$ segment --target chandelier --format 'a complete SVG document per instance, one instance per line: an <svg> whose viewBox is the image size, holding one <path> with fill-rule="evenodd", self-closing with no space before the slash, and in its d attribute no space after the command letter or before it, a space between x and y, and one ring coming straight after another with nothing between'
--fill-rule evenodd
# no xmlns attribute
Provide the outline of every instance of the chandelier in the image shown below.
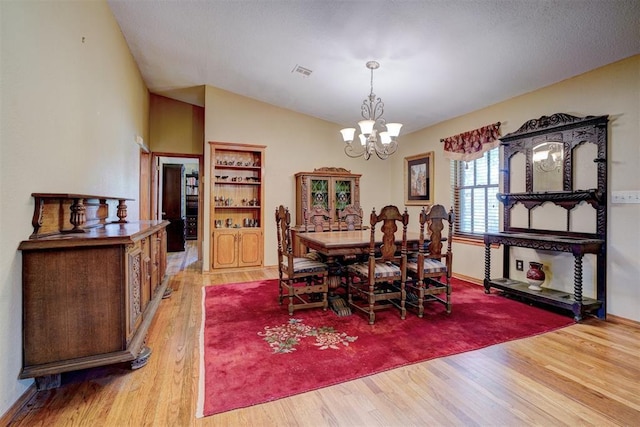
<svg viewBox="0 0 640 427"><path fill-rule="evenodd" d="M363 156L367 161L374 153L382 160L386 159L398 149L397 140L402 124L398 123L387 123L382 117L384 110L384 104L380 98L377 98L373 91L373 72L381 66L377 61L370 61L366 63L366 67L371 70L371 90L369 96L363 102L361 109L361 114L364 120L358 122L361 133L358 135L360 144L354 143L356 128L345 128L340 131L345 143L345 153L350 157L354 158ZM386 130L379 131L385 126Z"/></svg>

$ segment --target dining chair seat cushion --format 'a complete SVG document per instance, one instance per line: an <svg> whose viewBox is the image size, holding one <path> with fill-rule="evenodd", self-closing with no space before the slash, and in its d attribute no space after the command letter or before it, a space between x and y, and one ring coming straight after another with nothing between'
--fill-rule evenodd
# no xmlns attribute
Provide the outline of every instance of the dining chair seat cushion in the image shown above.
<svg viewBox="0 0 640 427"><path fill-rule="evenodd" d="M328 270L328 266L324 263L310 259L306 257L293 257L293 269L294 273L303 273L320 272ZM284 258L282 263L283 269L288 269L288 259Z"/></svg>
<svg viewBox="0 0 640 427"><path fill-rule="evenodd" d="M424 258L424 274L430 274L441 273L443 274L447 272L447 268L445 264L440 261L436 259L428 258ZM407 263L407 270L412 272L417 273L418 269L417 259L410 259Z"/></svg>
<svg viewBox="0 0 640 427"><path fill-rule="evenodd" d="M401 271L400 267L390 262L376 262L375 266L374 275L374 279L392 278L396 278L401 277ZM356 263L348 265L348 271L361 277L367 277L369 273L369 262L364 262L362 263Z"/></svg>

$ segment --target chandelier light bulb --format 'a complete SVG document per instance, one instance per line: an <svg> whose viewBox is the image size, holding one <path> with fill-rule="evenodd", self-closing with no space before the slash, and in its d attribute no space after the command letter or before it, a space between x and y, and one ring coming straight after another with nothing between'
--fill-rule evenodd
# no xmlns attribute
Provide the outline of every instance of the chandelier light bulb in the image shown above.
<svg viewBox="0 0 640 427"><path fill-rule="evenodd" d="M372 133L375 122L372 120L363 120L358 122L358 124L360 128L361 133L367 136L371 134Z"/></svg>
<svg viewBox="0 0 640 427"><path fill-rule="evenodd" d="M339 131L341 131L344 142L348 143L353 142L356 129L354 128L345 128Z"/></svg>
<svg viewBox="0 0 640 427"><path fill-rule="evenodd" d="M403 125L400 123L387 123L386 126L388 132L391 137L395 137L399 136L400 131Z"/></svg>

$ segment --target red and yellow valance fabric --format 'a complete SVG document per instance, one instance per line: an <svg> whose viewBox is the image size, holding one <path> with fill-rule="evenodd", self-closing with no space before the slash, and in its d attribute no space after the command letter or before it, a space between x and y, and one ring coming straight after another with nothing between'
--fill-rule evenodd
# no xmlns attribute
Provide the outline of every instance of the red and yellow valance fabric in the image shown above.
<svg viewBox="0 0 640 427"><path fill-rule="evenodd" d="M482 157L484 152L499 146L500 128L500 122L499 122L440 140L444 143L444 157L455 160L464 161L471 161Z"/></svg>

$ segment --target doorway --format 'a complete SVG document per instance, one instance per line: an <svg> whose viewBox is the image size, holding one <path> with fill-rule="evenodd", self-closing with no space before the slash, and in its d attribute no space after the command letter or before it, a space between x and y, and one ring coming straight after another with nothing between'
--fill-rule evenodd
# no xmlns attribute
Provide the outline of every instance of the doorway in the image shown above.
<svg viewBox="0 0 640 427"><path fill-rule="evenodd" d="M197 244L198 259L202 259L202 237L203 221L202 214L203 197L201 197L203 184L202 180L204 159L202 155L192 154L164 153L152 153L153 174L152 172L151 212L152 220L164 219L169 220L170 224L167 228L168 250L184 250L184 240ZM169 243L172 223L178 230L183 223L182 232L184 237L183 244L175 247ZM174 200L173 205L179 207L168 211L163 208L169 208L164 203L166 198ZM167 215L175 217L173 222ZM165 177L165 170L170 171ZM167 165L175 166L165 169ZM179 235L180 231L172 231ZM180 178L175 178L176 174ZM184 218L183 222L179 218Z"/></svg>
<svg viewBox="0 0 640 427"><path fill-rule="evenodd" d="M161 202L161 219L170 222L166 228L167 234L167 252L180 252L185 250L186 230L185 175L185 165L173 163L162 163L162 188L161 193L162 197Z"/></svg>

